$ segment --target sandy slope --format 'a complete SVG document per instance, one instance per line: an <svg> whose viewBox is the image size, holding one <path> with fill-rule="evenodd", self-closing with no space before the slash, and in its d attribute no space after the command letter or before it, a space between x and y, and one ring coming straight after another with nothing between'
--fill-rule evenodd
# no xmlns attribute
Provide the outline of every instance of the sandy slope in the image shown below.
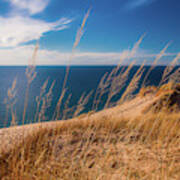
<svg viewBox="0 0 180 180"><path fill-rule="evenodd" d="M62 123L66 123L79 120L77 118L66 121L57 121L53 122L39 123L21 126L0 129L0 154L5 151L6 152L12 148L13 146L23 142L23 141L27 136L33 132L38 132L40 128L45 128L52 129L60 124L62 125ZM140 115L142 110L147 106L152 103L157 99L151 95L150 95L143 98L138 97L132 100L121 105L98 112L89 116L85 116L81 119L85 120L90 117L91 118L97 118L101 116L112 117L112 116L121 117L125 117L131 119L136 117Z"/></svg>

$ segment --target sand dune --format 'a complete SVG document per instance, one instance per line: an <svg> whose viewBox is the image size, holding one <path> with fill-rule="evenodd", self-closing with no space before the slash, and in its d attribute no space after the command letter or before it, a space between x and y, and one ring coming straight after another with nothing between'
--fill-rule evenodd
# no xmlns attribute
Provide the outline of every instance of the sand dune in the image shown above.
<svg viewBox="0 0 180 180"><path fill-rule="evenodd" d="M14 146L23 142L30 134L35 133L44 128L46 128L50 130L64 123L68 124L69 123L74 122L80 120L77 118L76 118L64 121L63 120L59 121L55 121L39 123L32 124L7 128L0 129L0 153L8 151L14 147ZM98 119L100 117L106 116L106 118L115 116L121 118L128 118L129 120L135 118L140 115L141 115L143 109L154 102L157 98L156 96L156 98L151 95L142 98L138 97L130 101L118 106L112 108L106 109L96 113L92 114L89 116L85 116L80 119L82 120L86 120L90 118L94 119Z"/></svg>

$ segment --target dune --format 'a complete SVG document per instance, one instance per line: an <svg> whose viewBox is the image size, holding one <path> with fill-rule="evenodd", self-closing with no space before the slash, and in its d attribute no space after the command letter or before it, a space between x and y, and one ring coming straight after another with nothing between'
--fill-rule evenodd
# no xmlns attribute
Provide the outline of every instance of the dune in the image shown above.
<svg viewBox="0 0 180 180"><path fill-rule="evenodd" d="M0 129L0 153L5 152L3 151L8 151L14 147L15 146L23 142L30 134L37 133L37 132L42 130L43 129L50 130L54 130L52 129L59 126L63 126L64 123L68 124L69 123L74 123L74 124L78 121L85 121L88 119L101 119L101 117L112 118L114 115L116 118L120 118L133 119L141 115L143 109L149 105L156 101L157 97L156 98L151 95L143 98L139 97L136 98L130 101L118 106L111 108L106 109L99 112L94 113L89 116L90 115L83 115L85 116L84 118L82 114L80 117L82 118L77 118L66 120L55 121L38 123L19 126L15 126L7 128Z"/></svg>
<svg viewBox="0 0 180 180"><path fill-rule="evenodd" d="M168 113L164 112L158 115L145 113L144 109L151 106L159 101L161 97L153 94L149 94L142 97L138 96L135 98L120 105L97 112L91 112L72 119L32 124L0 129L0 177L7 179L16 176L21 179L72 179L76 176L76 179L100 179L104 180L115 179L151 179L155 178L166 179L178 179L180 176L180 160L179 125L179 113ZM171 132L172 127L176 124L175 129ZM23 171L19 170L23 167ZM168 121L171 117L171 122Z"/></svg>

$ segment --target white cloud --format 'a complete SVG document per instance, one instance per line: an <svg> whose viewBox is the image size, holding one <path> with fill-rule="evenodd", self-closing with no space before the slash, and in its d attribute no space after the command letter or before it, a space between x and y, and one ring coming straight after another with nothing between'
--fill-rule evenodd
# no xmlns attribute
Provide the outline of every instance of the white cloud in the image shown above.
<svg viewBox="0 0 180 180"><path fill-rule="evenodd" d="M127 4L125 5L125 9L129 9L128 10L137 8L144 5L148 5L154 2L155 1L157 0L129 0Z"/></svg>
<svg viewBox="0 0 180 180"><path fill-rule="evenodd" d="M64 29L67 28L69 23L71 23L72 19L65 18L61 18L60 20L53 22L47 22L42 20L36 19L31 17L31 15L41 12L46 8L50 0L5 0L8 1L12 6L12 8L9 13L8 16L4 17L0 17L0 47L15 47L21 44L34 40L36 40L43 36L44 33L51 31L59 31ZM21 10L26 10L28 13L23 14Z"/></svg>
<svg viewBox="0 0 180 180"><path fill-rule="evenodd" d="M27 10L29 14L36 14L42 12L47 6L49 2L49 0L6 0L8 1L18 10Z"/></svg>
<svg viewBox="0 0 180 180"><path fill-rule="evenodd" d="M38 65L67 65L68 63L71 65L113 65L118 64L121 58L125 58L124 64L127 64L134 59L137 60L136 63L141 63L146 59L147 64L151 64L157 55L158 54L150 54L142 52L138 52L133 55L133 57L131 56L131 52L127 50L124 51L120 53L115 53L111 52L107 53L103 53L99 52L100 53L86 52L77 52L74 56L69 63L69 59L71 55L71 53L62 53L58 51L52 51L44 49L40 49L37 56L36 63ZM23 46L17 47L10 49L0 49L0 65L27 65L33 53L34 46L32 45L28 45L30 46ZM163 60L159 62L163 64L168 63L168 59L172 59L177 54L175 53L168 53L163 56L167 59L161 59Z"/></svg>
<svg viewBox="0 0 180 180"><path fill-rule="evenodd" d="M63 18L55 22L51 23L29 17L15 16L17 17L7 17L9 18L0 17L0 47L14 47L22 43L28 42L32 40L36 40L40 38L45 33L51 31L57 31L62 30L68 27L68 24L72 21L71 19Z"/></svg>

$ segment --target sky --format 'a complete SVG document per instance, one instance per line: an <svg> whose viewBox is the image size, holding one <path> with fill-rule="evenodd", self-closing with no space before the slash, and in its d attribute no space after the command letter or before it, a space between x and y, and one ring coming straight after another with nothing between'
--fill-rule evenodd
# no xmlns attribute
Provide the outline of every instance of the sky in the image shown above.
<svg viewBox="0 0 180 180"><path fill-rule="evenodd" d="M36 60L36 65L65 65L69 64L76 65L113 65L118 63L122 58L125 59L124 63L129 63L134 60L140 65L145 60L147 64L151 64L156 57L168 43L169 45L163 56L158 64L167 64L177 55L180 50L180 25L179 21L180 13L180 0L0 0L0 65L27 65L31 59L36 43L39 42L39 48ZM83 30L83 34L77 47L72 51L75 40L77 40L77 33L85 16L89 9L91 9Z"/></svg>

